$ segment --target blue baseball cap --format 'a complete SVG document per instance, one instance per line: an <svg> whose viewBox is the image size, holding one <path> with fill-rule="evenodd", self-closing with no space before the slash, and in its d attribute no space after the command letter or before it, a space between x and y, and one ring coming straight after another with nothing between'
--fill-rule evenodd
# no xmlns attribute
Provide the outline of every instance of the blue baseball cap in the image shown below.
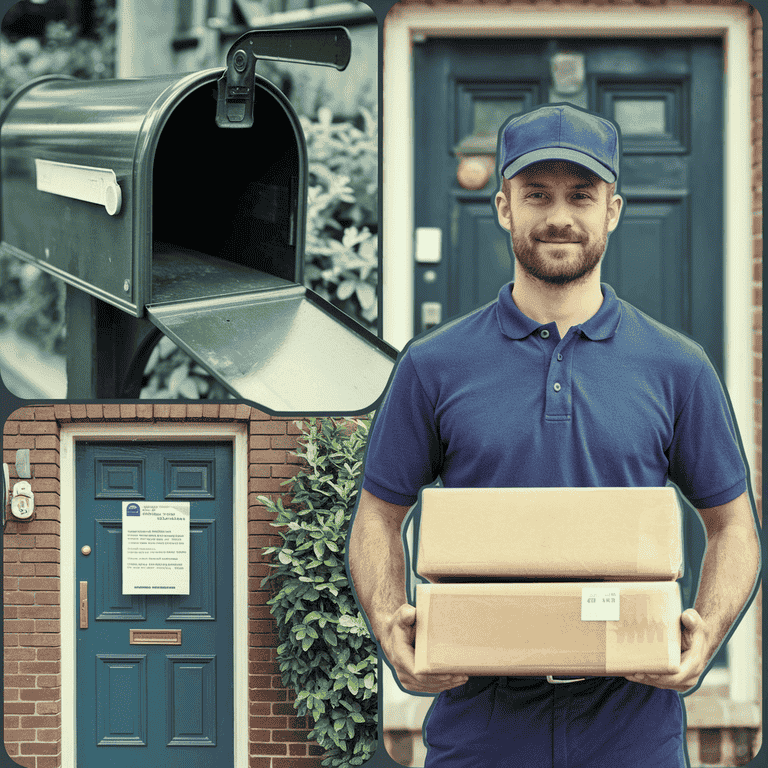
<svg viewBox="0 0 768 768"><path fill-rule="evenodd" d="M500 140L500 172L505 178L510 179L525 168L535 163L548 160L560 160L573 162L591 171L608 183L616 182L619 174L619 131L612 122L569 105L560 104L544 106L513 118L502 129Z"/></svg>

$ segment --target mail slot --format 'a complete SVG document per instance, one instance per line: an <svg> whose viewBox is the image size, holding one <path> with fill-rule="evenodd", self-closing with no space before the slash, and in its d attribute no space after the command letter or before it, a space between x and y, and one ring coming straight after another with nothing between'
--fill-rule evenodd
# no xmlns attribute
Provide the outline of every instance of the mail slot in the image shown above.
<svg viewBox="0 0 768 768"><path fill-rule="evenodd" d="M372 404L386 385L396 351L303 285L308 175L305 139L296 113L279 88L252 72L257 57L336 65L349 58L349 35L340 29L248 33L229 50L227 68L149 78L85 82L63 76L47 76L28 83L13 95L0 116L0 232L2 253L23 259L136 318L147 318L238 395L274 411L354 411ZM296 48L309 52L296 57Z"/></svg>

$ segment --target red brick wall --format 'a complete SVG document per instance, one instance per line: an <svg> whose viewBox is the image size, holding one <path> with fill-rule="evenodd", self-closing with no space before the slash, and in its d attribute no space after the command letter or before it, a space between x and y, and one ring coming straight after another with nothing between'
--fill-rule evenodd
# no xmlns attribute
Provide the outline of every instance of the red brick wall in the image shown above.
<svg viewBox="0 0 768 768"><path fill-rule="evenodd" d="M288 454L295 448L298 431L292 420L272 417L242 404L136 404L28 406L15 412L4 426L3 461L9 464L12 484L16 481L15 458L17 449L29 448L33 479L29 480L35 495L35 517L30 523L8 520L4 536L5 747L16 762L29 768L58 768L61 764L61 686L59 533L60 513L59 460L59 432L61 423L117 423L164 424L186 422L246 422L249 426L249 709L249 768L320 768L322 750L306 740L310 725L305 717L295 717L291 694L282 686L276 662L277 632L266 602L270 595L259 586L268 571L261 549L281 541L269 523L269 515L257 499L257 495L277 495L286 490L280 482L296 474L298 459Z"/></svg>
<svg viewBox="0 0 768 768"><path fill-rule="evenodd" d="M757 492L756 501L758 515L762 524L762 365L763 361L762 348L762 237L763 203L762 186L763 181L762 168L763 105L762 84L763 62L763 26L760 14L754 11L751 15L752 25L752 142L753 236L753 346L754 422L753 426L756 451L754 467ZM756 597L758 635L757 640L758 668L762 669L762 589ZM761 677L761 696L762 701L762 681Z"/></svg>

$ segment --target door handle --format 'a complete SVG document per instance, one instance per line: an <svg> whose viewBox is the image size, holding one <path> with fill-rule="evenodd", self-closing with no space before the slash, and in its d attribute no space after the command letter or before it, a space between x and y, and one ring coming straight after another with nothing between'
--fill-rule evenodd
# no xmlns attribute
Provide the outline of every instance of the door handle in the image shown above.
<svg viewBox="0 0 768 768"><path fill-rule="evenodd" d="M80 581L80 629L88 629L88 581Z"/></svg>

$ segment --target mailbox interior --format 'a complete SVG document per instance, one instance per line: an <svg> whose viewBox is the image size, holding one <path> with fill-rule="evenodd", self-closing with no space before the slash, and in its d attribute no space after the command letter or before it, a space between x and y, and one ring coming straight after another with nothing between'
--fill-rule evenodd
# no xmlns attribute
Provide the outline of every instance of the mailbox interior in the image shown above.
<svg viewBox="0 0 768 768"><path fill-rule="evenodd" d="M152 171L152 270L150 306L279 288L302 282L306 184L303 139L284 105L266 86L257 91L254 127L247 129L221 129L216 124L216 82L207 83L190 92L171 112L157 141Z"/></svg>

